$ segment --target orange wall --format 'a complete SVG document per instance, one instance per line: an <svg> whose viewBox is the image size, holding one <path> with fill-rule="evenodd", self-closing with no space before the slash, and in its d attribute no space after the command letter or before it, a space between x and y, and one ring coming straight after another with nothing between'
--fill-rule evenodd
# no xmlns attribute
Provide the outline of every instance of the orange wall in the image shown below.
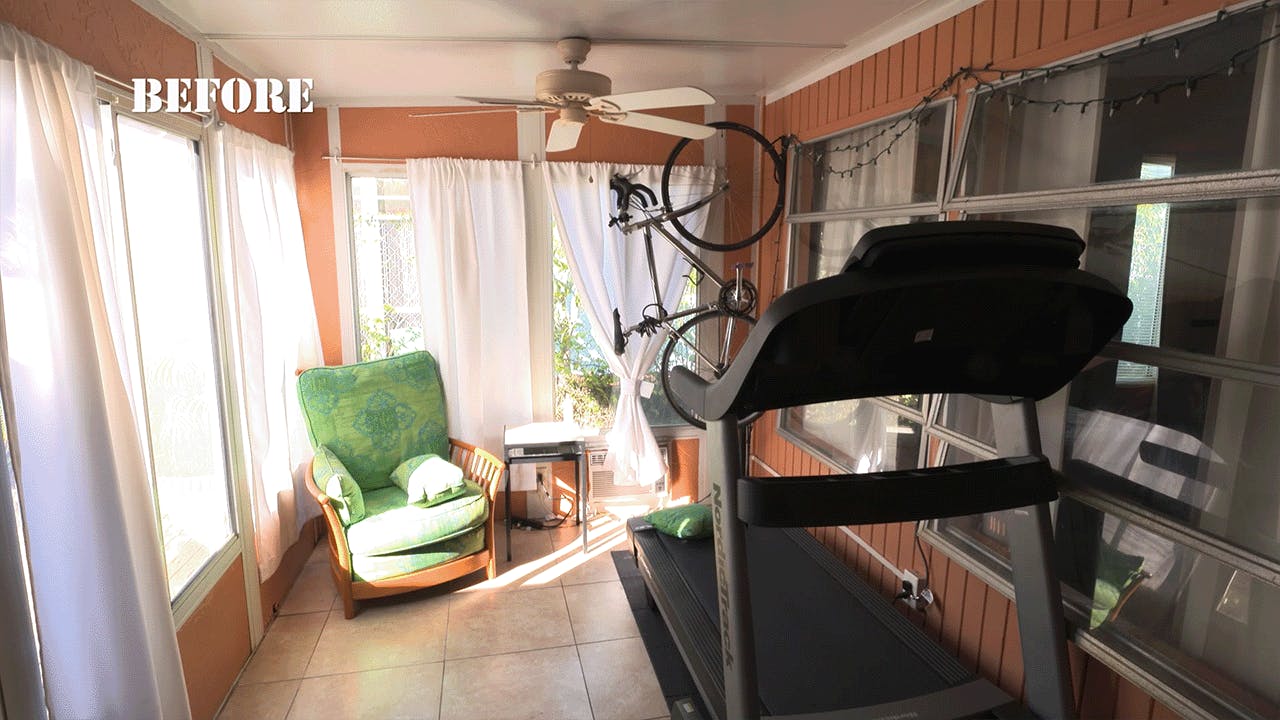
<svg viewBox="0 0 1280 720"><path fill-rule="evenodd" d="M991 62L1003 67L1032 67L1050 63L1219 9L1224 4L1216 0L989 0L780 99L763 108L766 137L792 133L803 139L814 139L909 108L956 69ZM941 600L929 609L922 626L965 664L1016 697L1022 697L1023 671L1015 608L1002 595L935 548L926 546L932 573L930 583ZM1176 717L1171 710L1073 645L1068 648L1080 717L1141 719ZM776 433L776 412L756 423L752 451L756 458L783 475L830 474L834 470ZM895 577L838 528L812 528L813 534L889 598L900 589ZM850 528L897 567L924 571L913 545L913 523L892 523ZM783 288L783 230L779 228L759 243L763 299L766 304ZM964 98L961 94L957 117L962 119Z"/></svg>
<svg viewBox="0 0 1280 720"><path fill-rule="evenodd" d="M63 50L72 57L93 66L96 71L128 83L133 77L195 77L197 59L195 44L173 28L151 15L129 0L99 0L92 2L77 0L0 0L0 19Z"/></svg>
<svg viewBox="0 0 1280 720"><path fill-rule="evenodd" d="M252 110L241 113L234 113L223 110L220 116L223 120L241 130L255 134L279 145L287 145L286 126L288 122L288 116L283 114L253 112ZM215 56L213 65L215 76L220 79L245 78L241 74L233 70Z"/></svg>

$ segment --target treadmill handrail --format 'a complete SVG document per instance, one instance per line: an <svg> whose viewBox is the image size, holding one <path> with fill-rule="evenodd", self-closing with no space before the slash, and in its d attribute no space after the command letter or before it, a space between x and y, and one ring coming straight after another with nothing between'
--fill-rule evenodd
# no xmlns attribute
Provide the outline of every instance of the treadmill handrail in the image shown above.
<svg viewBox="0 0 1280 720"><path fill-rule="evenodd" d="M1058 498L1056 476L1045 457L1030 455L931 468L823 476L746 477L738 480L738 517L747 524L768 527L810 527L898 522L970 515L1050 502Z"/></svg>

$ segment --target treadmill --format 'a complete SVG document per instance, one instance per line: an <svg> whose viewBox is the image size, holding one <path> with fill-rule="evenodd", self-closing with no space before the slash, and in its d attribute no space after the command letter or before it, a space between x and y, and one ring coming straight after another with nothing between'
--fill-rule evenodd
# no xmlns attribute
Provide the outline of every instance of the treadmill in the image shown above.
<svg viewBox="0 0 1280 720"><path fill-rule="evenodd" d="M743 720L763 715L812 720L919 720L980 717L1070 718L1074 712L1059 584L1052 567L1050 502L1057 498L1056 475L1041 453L1034 403L1062 388L1120 330L1133 308L1125 295L1105 280L1078 269L1084 242L1069 229L1028 223L953 221L878 228L862 236L841 273L787 291L771 304L724 375L711 383L680 367L672 375L672 390L706 421L715 542L671 539L636 518L629 523L637 562L653 603L662 614L708 711L718 720ZM1010 509L1009 538L1025 672L1025 709L985 679L974 676L801 528L920 520ZM846 399L910 393L968 393L993 401L1000 459L934 468L816 477L744 477L744 442L737 418L759 411Z"/></svg>

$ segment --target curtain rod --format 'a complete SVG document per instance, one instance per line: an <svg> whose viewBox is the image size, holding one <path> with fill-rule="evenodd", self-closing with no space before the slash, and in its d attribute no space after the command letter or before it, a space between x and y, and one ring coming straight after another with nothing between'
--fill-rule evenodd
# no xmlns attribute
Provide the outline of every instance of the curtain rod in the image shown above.
<svg viewBox="0 0 1280 720"><path fill-rule="evenodd" d="M389 164L398 164L405 163L412 158L400 157L368 157L356 156L334 155L327 154L320 156L320 159L353 162L384 163ZM538 166L545 163L558 161L546 160L541 161L533 160L517 161L524 166ZM632 164L645 164L643 163L621 163L625 165Z"/></svg>
<svg viewBox="0 0 1280 720"><path fill-rule="evenodd" d="M411 158L397 157L368 157L337 155L327 155L321 155L321 159L354 162L367 162L397 164L406 162ZM535 166L540 164L540 161L524 160L526 161L519 161L522 165Z"/></svg>

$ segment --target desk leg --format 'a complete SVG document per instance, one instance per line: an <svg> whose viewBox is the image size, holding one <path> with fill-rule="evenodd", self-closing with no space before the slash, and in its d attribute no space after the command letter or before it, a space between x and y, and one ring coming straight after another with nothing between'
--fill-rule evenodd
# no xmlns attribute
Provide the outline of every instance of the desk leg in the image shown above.
<svg viewBox="0 0 1280 720"><path fill-rule="evenodd" d="M511 546L511 528L512 524L511 511L511 479L510 460L508 459L507 464L504 470L505 476L505 487L504 491L505 513L506 555L507 562L512 561Z"/></svg>
<svg viewBox="0 0 1280 720"><path fill-rule="evenodd" d="M580 454L575 460L575 470L578 499L580 508L580 522L584 554L588 553L587 499L584 494L586 489L586 480L583 466L586 465Z"/></svg>

